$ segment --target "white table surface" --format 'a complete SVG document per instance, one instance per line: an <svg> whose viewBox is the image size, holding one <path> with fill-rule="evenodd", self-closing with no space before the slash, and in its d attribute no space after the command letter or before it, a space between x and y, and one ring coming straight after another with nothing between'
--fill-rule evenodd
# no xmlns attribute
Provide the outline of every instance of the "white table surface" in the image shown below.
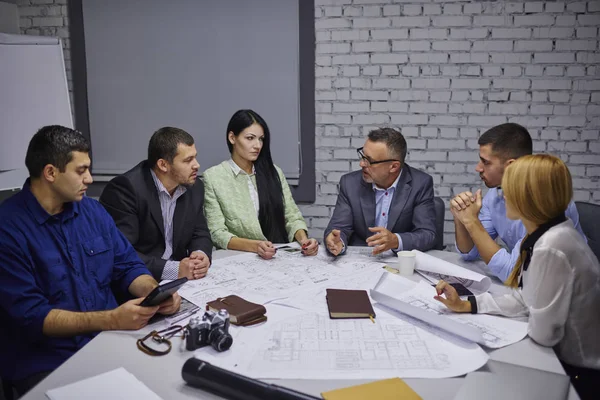
<svg viewBox="0 0 600 400"><path fill-rule="evenodd" d="M184 362L194 354L174 346L172 351L166 356L154 357L148 356L137 349L135 341L137 337L135 333L113 332L107 331L100 334L23 397L23 400L37 400L46 399L45 392L50 389L78 381L122 366L134 375L164 400L193 399L222 399L220 397L189 386L182 379L181 372ZM491 350L487 349L490 359L561 374L565 373L553 350L536 344L531 339L527 338L517 343L500 349ZM440 379L404 379L424 400L452 399L458 391L464 377ZM367 382L372 380L317 380L288 379L267 381L317 396L322 392ZM461 260L458 254L433 250L429 254L488 275L489 271L482 262L467 263ZM496 278L489 292L501 293L507 290ZM218 251L212 256L216 259L240 253L233 251ZM571 385L568 400L580 399ZM412 279L419 279L416 273Z"/></svg>

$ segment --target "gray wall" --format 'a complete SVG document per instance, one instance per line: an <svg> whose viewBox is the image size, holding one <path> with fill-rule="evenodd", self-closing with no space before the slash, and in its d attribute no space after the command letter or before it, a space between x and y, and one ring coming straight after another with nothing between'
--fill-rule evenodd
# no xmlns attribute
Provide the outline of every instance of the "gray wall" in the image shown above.
<svg viewBox="0 0 600 400"><path fill-rule="evenodd" d="M16 0L0 0L0 32L4 33L19 34L18 14L18 10Z"/></svg>
<svg viewBox="0 0 600 400"><path fill-rule="evenodd" d="M358 168L355 149L363 144L366 133L375 126L390 125L401 128L409 143L408 163L433 174L436 193L447 201L454 193L483 186L473 169L477 160L477 137L490 126L511 121L524 124L534 136L536 151L545 151L560 155L568 164L574 177L575 199L600 203L600 52L598 48L598 29L600 25L600 1L489 1L415 0L316 0L315 13L316 35L316 139L317 153L316 172L317 198L314 204L301 206L313 236L320 237L334 207L340 175ZM68 18L64 0L19 0L21 30L25 33L61 36L65 41L65 56L69 70ZM453 243L453 225L447 212L445 244Z"/></svg>

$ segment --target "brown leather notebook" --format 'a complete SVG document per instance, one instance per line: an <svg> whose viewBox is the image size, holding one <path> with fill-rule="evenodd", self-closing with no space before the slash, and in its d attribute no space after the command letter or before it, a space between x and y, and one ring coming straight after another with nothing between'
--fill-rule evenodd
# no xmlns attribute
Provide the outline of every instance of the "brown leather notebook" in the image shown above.
<svg viewBox="0 0 600 400"><path fill-rule="evenodd" d="M329 310L330 318L374 318L375 314L366 290L353 290L331 289L326 289L326 297Z"/></svg>
<svg viewBox="0 0 600 400"><path fill-rule="evenodd" d="M230 295L207 303L206 309L217 312L222 309L224 309L228 311L230 315L230 322L235 325L247 326L256 324L267 320L266 311L265 307L262 305L250 302L236 295Z"/></svg>

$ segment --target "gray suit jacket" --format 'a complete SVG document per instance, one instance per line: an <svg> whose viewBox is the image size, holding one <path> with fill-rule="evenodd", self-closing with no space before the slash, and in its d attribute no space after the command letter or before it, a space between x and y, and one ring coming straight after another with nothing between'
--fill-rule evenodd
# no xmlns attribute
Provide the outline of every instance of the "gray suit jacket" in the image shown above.
<svg viewBox="0 0 600 400"><path fill-rule="evenodd" d="M425 251L432 248L436 237L433 180L430 175L412 168L405 164L390 207L387 229L394 233L398 233L402 240L404 250L410 250L414 249ZM367 183L363 180L361 171L355 171L342 176L336 205L331 219L325 232L325 239L332 229L339 229L341 233L341 238L345 245L358 246L366 246L366 239L374 234L367 227L375 227L375 194L371 183Z"/></svg>

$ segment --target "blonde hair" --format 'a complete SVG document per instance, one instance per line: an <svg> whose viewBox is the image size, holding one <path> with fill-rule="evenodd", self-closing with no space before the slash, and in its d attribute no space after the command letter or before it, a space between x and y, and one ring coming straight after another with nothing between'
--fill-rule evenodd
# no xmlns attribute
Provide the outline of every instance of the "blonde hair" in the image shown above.
<svg viewBox="0 0 600 400"><path fill-rule="evenodd" d="M543 224L557 217L565 212L573 196L572 182L571 175L567 166L560 158L547 154L539 154L520 157L507 167L504 173L501 186L507 203L518 215L538 225ZM522 252L505 284L512 287L518 287L518 278L523 260L525 256Z"/></svg>

